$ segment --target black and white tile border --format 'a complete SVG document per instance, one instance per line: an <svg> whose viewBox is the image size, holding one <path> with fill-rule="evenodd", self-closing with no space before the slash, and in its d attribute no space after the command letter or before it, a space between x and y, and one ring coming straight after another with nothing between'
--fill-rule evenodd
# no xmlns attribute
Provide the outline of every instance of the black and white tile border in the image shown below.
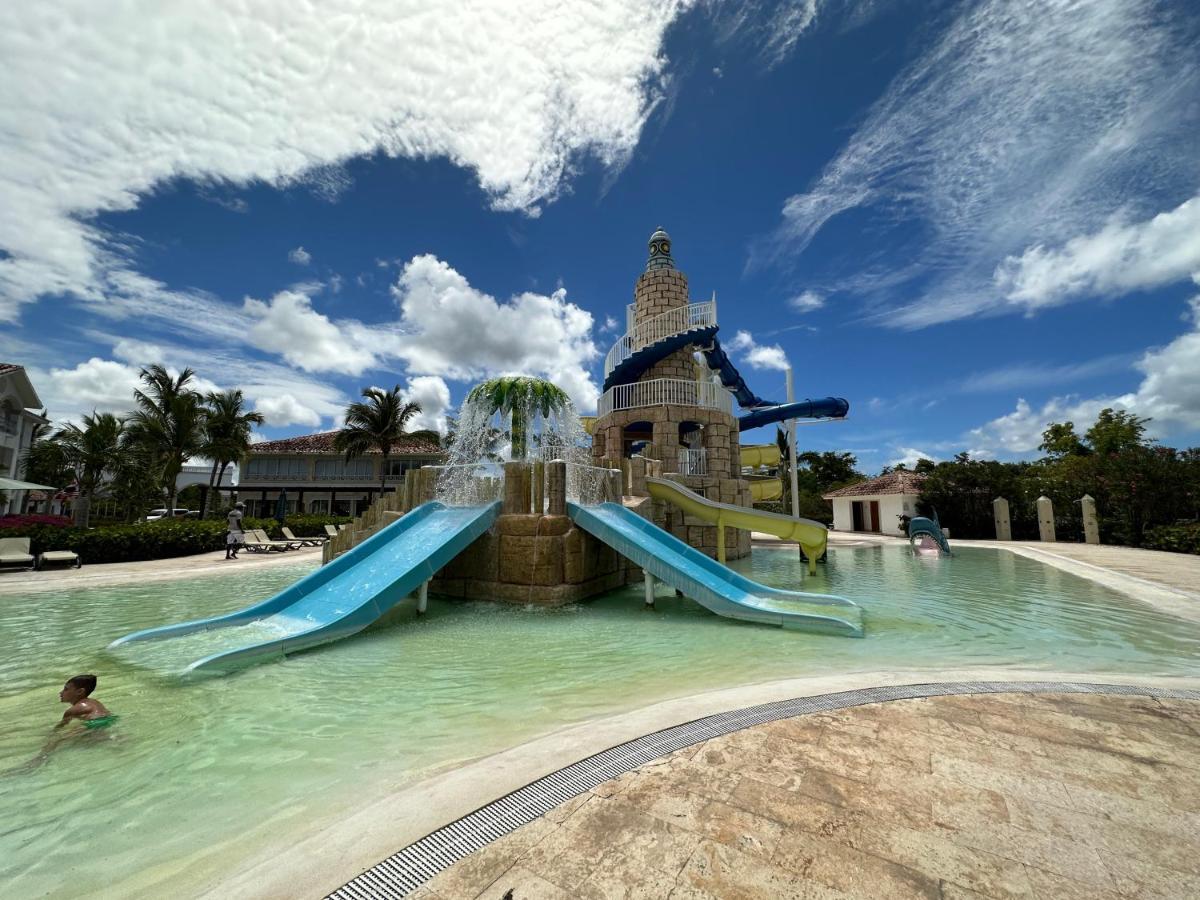
<svg viewBox="0 0 1200 900"><path fill-rule="evenodd" d="M326 900L377 900L401 898L466 856L598 785L681 748L756 725L801 715L888 701L951 695L1005 693L1080 693L1200 700L1200 690L1141 687L1127 685L1029 681L1025 682L956 682L876 687L774 702L706 717L649 734L595 754L541 778L429 834L360 874L330 895Z"/></svg>

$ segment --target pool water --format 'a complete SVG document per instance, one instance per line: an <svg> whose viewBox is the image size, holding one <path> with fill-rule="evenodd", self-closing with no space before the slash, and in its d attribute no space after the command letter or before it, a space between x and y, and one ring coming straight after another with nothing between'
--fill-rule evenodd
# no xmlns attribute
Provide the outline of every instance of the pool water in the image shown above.
<svg viewBox="0 0 1200 900"><path fill-rule="evenodd" d="M1170 616L1095 584L1012 553L965 548L949 559L914 558L902 547L835 548L816 576L805 577L793 549L760 549L734 567L767 585L843 594L865 607L866 639L820 636L721 619L661 588L655 611L643 610L641 584L583 604L552 610L431 599L429 614L417 620L410 600L384 622L354 638L223 677L184 683L164 673L180 670L204 646L132 645L116 657L102 650L109 641L132 630L231 611L266 597L312 569L310 564L181 581L0 598L0 878L5 897L188 896L196 884L274 845L283 845L410 781L579 721L705 690L789 677L897 669L1005 666L1091 673L1200 676L1200 626ZM65 678L86 670L99 675L97 694L121 719L103 732L78 732L35 767L29 767L60 715L56 694Z"/></svg>

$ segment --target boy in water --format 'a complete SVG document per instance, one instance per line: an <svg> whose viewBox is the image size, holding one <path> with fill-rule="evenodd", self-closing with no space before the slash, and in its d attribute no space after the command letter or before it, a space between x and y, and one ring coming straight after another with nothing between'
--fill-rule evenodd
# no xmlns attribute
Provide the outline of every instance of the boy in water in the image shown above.
<svg viewBox="0 0 1200 900"><path fill-rule="evenodd" d="M68 680L59 694L60 701L71 705L55 728L61 728L75 718L81 721L86 729L103 729L113 724L117 718L98 700L90 697L97 684L96 676L89 674L75 676Z"/></svg>

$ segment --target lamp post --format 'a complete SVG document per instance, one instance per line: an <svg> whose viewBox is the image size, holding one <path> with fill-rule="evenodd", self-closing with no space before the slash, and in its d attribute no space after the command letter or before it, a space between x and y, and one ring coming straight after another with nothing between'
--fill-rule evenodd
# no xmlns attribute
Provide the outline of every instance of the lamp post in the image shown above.
<svg viewBox="0 0 1200 900"><path fill-rule="evenodd" d="M792 514L793 518L799 518L797 462L796 433L796 422L793 418L788 420L789 442L790 455L789 470ZM794 403L793 378L793 371L790 365L786 368L786 397L788 404Z"/></svg>

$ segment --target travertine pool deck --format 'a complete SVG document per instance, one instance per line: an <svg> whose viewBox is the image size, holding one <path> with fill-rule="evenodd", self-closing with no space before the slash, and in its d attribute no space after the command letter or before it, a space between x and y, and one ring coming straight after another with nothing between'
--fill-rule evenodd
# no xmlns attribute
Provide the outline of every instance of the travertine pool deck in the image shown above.
<svg viewBox="0 0 1200 900"><path fill-rule="evenodd" d="M898 700L779 720L688 747L593 788L462 860L409 896L432 900L458 898L670 898L674 900L737 900L741 898L1035 898L1111 900L1122 897L1189 898L1200 896L1200 701L1106 695L1011 693Z"/></svg>

